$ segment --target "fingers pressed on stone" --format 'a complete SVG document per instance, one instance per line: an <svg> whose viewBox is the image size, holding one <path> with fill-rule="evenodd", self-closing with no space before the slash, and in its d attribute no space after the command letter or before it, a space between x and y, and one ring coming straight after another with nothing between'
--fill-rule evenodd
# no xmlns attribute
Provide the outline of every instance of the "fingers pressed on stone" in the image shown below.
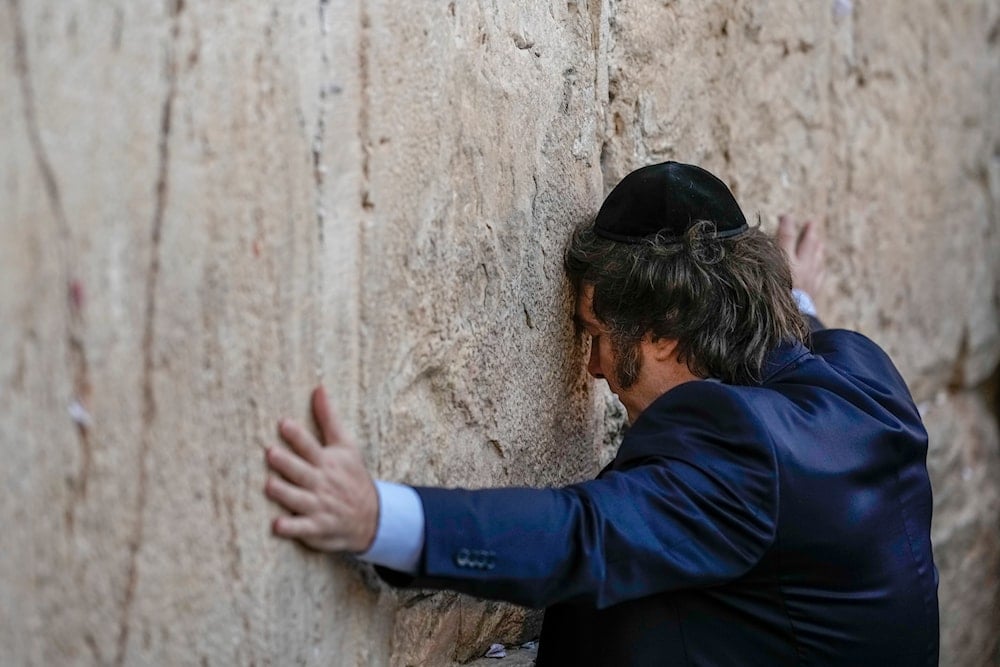
<svg viewBox="0 0 1000 667"><path fill-rule="evenodd" d="M310 517L294 516L283 516L275 519L272 525L273 532L277 535L284 537L301 539L302 538L312 538L320 535L321 530L317 522Z"/></svg>
<svg viewBox="0 0 1000 667"><path fill-rule="evenodd" d="M819 236L816 231L816 227L815 223L811 221L805 222L799 235L796 246L796 254L801 256L813 252L819 241Z"/></svg>
<svg viewBox="0 0 1000 667"><path fill-rule="evenodd" d="M307 461L316 464L321 460L322 452L322 446L313 434L292 420L284 419L279 422L279 431L282 437L297 454Z"/></svg>
<svg viewBox="0 0 1000 667"><path fill-rule="evenodd" d="M778 241L789 256L794 257L797 237L797 224L794 218L788 215L781 215L779 218L779 223L777 235Z"/></svg>
<svg viewBox="0 0 1000 667"><path fill-rule="evenodd" d="M267 461L272 470L280 474L287 480L301 487L311 488L315 485L316 477L316 469L294 453L276 446L269 449L267 453Z"/></svg>
<svg viewBox="0 0 1000 667"><path fill-rule="evenodd" d="M316 497L310 492L306 491L299 487L289 483L277 476L270 476L265 486L265 492L268 498L278 503L286 509L296 514L303 514L313 511L316 506Z"/></svg>

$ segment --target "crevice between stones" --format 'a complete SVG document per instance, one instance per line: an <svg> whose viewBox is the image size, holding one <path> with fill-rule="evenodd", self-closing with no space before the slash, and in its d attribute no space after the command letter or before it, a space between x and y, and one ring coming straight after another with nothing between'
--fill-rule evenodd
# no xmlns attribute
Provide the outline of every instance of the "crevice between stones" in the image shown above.
<svg viewBox="0 0 1000 667"><path fill-rule="evenodd" d="M325 258L325 240L326 212L323 189L326 169L323 160L325 144L328 86L330 74L330 59L328 51L327 38L329 31L328 16L329 0L318 0L318 17L320 33L320 78L317 94L317 113L316 126L312 140L313 171L315 192L316 238L319 261L315 263L315 272L311 274L311 283L314 303L322 304L326 283ZM322 379L325 355L323 335L315 335L314 362L318 378ZM321 317L321 313L317 313L316 317Z"/></svg>
<svg viewBox="0 0 1000 667"><path fill-rule="evenodd" d="M371 300L366 298L366 238L368 226L375 205L371 198L370 185L371 135L370 120L370 27L371 21L367 6L363 0L359 0L358 75L359 92L358 119L359 144L361 153L360 214L357 230L357 257L356 266L358 290L356 294L358 319L355 334L358 345L357 354L359 389L363 394L367 388L366 361L370 343L365 333L369 322L369 309ZM371 436L370 429L363 414L357 414L357 423L360 431L358 435L371 448L370 459L378 467L380 463L377 449L379 441ZM358 405L364 404L363 399Z"/></svg>

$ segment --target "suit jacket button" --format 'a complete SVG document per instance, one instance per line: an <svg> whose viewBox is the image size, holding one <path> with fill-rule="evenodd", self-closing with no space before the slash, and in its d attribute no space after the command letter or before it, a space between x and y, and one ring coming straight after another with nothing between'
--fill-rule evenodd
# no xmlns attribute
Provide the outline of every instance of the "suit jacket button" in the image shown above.
<svg viewBox="0 0 1000 667"><path fill-rule="evenodd" d="M462 567L469 567L471 563L470 562L470 553L468 549L462 548L456 553L455 558L455 562L457 566Z"/></svg>

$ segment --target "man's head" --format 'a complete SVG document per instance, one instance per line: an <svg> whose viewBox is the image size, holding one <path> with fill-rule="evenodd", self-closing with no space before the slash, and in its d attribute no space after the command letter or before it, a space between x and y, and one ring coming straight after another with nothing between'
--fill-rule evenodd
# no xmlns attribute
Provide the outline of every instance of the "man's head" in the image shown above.
<svg viewBox="0 0 1000 667"><path fill-rule="evenodd" d="M632 172L610 193L594 224L574 233L565 264L583 305L606 333L614 358L611 368L602 369L614 389L627 390L640 380L646 360L642 341L670 343L674 361L684 365L694 377L716 377L728 383L745 384L759 379L766 354L784 340L803 340L808 329L791 296L791 278L786 259L775 241L755 227L749 227L726 185L699 167L668 162Z"/></svg>

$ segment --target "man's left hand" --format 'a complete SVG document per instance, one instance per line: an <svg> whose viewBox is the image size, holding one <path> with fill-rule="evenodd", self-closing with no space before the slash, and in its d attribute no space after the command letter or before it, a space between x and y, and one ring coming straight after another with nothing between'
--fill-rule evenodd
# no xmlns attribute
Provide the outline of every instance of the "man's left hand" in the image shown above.
<svg viewBox="0 0 1000 667"><path fill-rule="evenodd" d="M277 517L272 524L273 533L280 537L298 540L315 550L364 552L371 546L377 529L379 502L374 483L365 466L359 449L344 431L328 401L323 387L317 387L312 394L312 409L322 437L322 443L307 429L288 419L279 421L279 433L291 449L275 446L267 448L266 459L271 472L265 486L265 494L292 514Z"/></svg>

